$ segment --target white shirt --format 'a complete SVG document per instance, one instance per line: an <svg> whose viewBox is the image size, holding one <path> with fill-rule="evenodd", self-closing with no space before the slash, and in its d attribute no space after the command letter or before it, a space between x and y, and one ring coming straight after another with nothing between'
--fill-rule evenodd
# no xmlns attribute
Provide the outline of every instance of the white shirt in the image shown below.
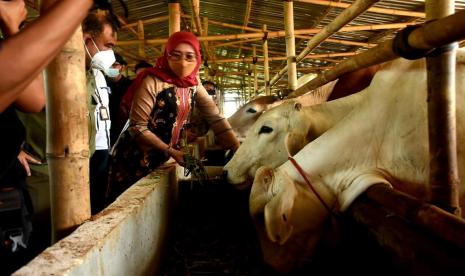
<svg viewBox="0 0 465 276"><path fill-rule="evenodd" d="M95 77L95 82L97 89L93 95L94 99L97 103L95 111L96 138L96 150L108 150L110 147L110 133L111 123L109 109L109 94L111 93L110 89L107 85L105 78L102 72L96 69L92 69L92 72ZM102 120L101 113L106 111L101 109L106 109L108 120Z"/></svg>

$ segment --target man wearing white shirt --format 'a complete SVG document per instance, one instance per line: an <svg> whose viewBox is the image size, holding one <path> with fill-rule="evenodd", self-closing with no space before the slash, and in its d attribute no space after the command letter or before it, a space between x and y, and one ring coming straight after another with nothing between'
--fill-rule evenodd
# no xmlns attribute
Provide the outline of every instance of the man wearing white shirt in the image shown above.
<svg viewBox="0 0 465 276"><path fill-rule="evenodd" d="M115 57L112 49L116 43L117 37L116 33L117 26L109 15L90 13L82 23L83 37L86 53L87 87L89 94L88 100L89 110L89 142L91 155L90 162L90 184L91 206L92 215L102 210L104 206L108 175L110 140L110 130L111 124L109 108L109 96L110 90L107 85L104 74L111 77L116 73L110 66L115 62Z"/></svg>

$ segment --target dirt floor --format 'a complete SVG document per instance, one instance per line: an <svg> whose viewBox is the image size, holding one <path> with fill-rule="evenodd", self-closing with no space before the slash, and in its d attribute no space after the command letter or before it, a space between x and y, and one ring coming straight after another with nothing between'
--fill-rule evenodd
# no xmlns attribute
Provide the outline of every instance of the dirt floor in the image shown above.
<svg viewBox="0 0 465 276"><path fill-rule="evenodd" d="M215 275L273 276L280 275L262 262L258 241L248 211L248 199L249 191L238 191L229 185L219 182L214 182L203 185L196 183L181 182L180 186L179 201L171 239L162 275L166 276ZM292 275L334 275L338 273L355 273L359 275L397 275L395 269L386 262L386 257L370 243L359 241L364 239L364 233L358 231L351 225L344 225L345 238L337 247L329 251L321 251L311 264L301 271L292 273Z"/></svg>
<svg viewBox="0 0 465 276"><path fill-rule="evenodd" d="M212 182L202 185L198 183L180 182L179 201L172 236L167 255L163 275L273 275L273 271L262 264L258 242L255 236L255 231L248 215L248 191L238 191L228 185L218 182Z"/></svg>

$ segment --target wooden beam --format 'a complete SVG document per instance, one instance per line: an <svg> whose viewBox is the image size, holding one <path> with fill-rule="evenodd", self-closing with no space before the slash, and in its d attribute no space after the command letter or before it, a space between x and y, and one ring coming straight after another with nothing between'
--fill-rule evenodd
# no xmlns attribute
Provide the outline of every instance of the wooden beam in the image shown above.
<svg viewBox="0 0 465 276"><path fill-rule="evenodd" d="M347 8L332 21L319 32L309 40L306 47L296 58L296 62L298 63L314 49L321 44L324 40L328 38L349 23L358 16L364 12L370 7L380 0L357 0ZM275 83L287 72L288 68L286 65L278 74L276 74L270 82L271 87Z"/></svg>
<svg viewBox="0 0 465 276"><path fill-rule="evenodd" d="M253 53L252 62L253 66L254 84L254 96L257 96L258 90L258 76L256 63L258 60L256 53L256 46L253 46Z"/></svg>
<svg viewBox="0 0 465 276"><path fill-rule="evenodd" d="M169 22L169 35L170 35L181 30L181 23L180 18L181 12L180 7L180 3L176 2L170 2L169 4L168 2Z"/></svg>
<svg viewBox="0 0 465 276"><path fill-rule="evenodd" d="M378 24L376 25L350 26L343 27L338 31L340 32L371 31L375 30L388 29L397 29L402 28L416 24L409 22L407 23ZM258 33L230 34L230 35L201 36L197 38L201 41L219 41L223 40L244 39L263 38L264 34L262 31ZM158 45L167 43L167 38L158 38L156 39L148 39L145 41L136 40L124 41L118 41L117 44L122 46L129 45L134 45L142 43L146 43L146 45ZM295 34L298 35L313 34L317 33L322 30L319 28L313 28L311 29L305 29L295 30ZM280 31L268 31L268 39L275 38L284 37L286 31L282 30ZM209 22L211 23L211 19Z"/></svg>
<svg viewBox="0 0 465 276"><path fill-rule="evenodd" d="M191 0L190 3L192 13L191 16L192 16L191 19L194 24L196 30L199 36L202 36L203 34L200 17L200 5L199 0Z"/></svg>
<svg viewBox="0 0 465 276"><path fill-rule="evenodd" d="M267 95L271 95L270 84L269 65L268 46L268 42L267 35L266 35L265 36L263 42L263 54L264 58L263 59L264 65L265 85L264 84L265 90L265 94ZM267 34L267 27L265 23L263 26L263 31L264 33Z"/></svg>
<svg viewBox="0 0 465 276"><path fill-rule="evenodd" d="M394 263L402 267L405 273L419 275L436 275L463 274L465 270L465 241L464 237L465 225L464 220L447 213L434 206L422 202L402 193L396 191L384 184L376 184L369 188L352 203L344 216L362 227L366 236L372 238L376 245L390 257Z"/></svg>
<svg viewBox="0 0 465 276"><path fill-rule="evenodd" d="M228 28L244 30L252 32L261 32L262 30L258 28L256 28L245 26L238 25L234 24L225 23L213 20L210 20L210 24Z"/></svg>
<svg viewBox="0 0 465 276"><path fill-rule="evenodd" d="M263 39L261 38L253 38L255 39L250 39L234 41L225 43L213 44L209 44L213 47L216 48L229 46L233 45L238 44L248 43L258 41Z"/></svg>
<svg viewBox="0 0 465 276"><path fill-rule="evenodd" d="M88 115L89 111L86 101L88 96L86 86L85 63L85 55L82 31L80 25L47 68L46 112L47 136L47 146L46 153L50 179L50 197L52 221L52 241L55 242L69 234L84 222L90 219L91 213L90 205L89 172L89 150ZM43 0L40 11L44 12L58 1L54 0ZM62 95L65 90L67 95Z"/></svg>
<svg viewBox="0 0 465 276"><path fill-rule="evenodd" d="M169 20L169 15L165 16L162 16L149 19L143 20L142 20L145 25L147 25L152 24ZM122 29L137 27L139 19L137 22L129 23L125 24L127 25L122 26Z"/></svg>
<svg viewBox="0 0 465 276"><path fill-rule="evenodd" d="M424 24L410 33L408 40L410 47L420 50L430 50L441 45L461 40L465 38L465 10L462 10L452 15L433 21ZM303 94L336 79L342 75L350 72L394 59L398 57L393 51L393 40L388 40L375 47L363 52L351 59L338 64L331 72L325 72L301 87L287 97L295 97ZM443 27L448 25L448 29Z"/></svg>
<svg viewBox="0 0 465 276"><path fill-rule="evenodd" d="M141 20L139 20L138 23L138 39L140 40L144 40L145 36L144 29L143 21ZM141 56L145 59L146 56L145 51L145 45L143 44L139 44L138 52L140 56Z"/></svg>
<svg viewBox="0 0 465 276"><path fill-rule="evenodd" d="M128 24L121 16L117 15L116 16L118 20L122 26L121 29L129 29L137 38L138 36L138 32L133 27L128 25ZM137 27L137 23L136 26L134 27Z"/></svg>
<svg viewBox="0 0 465 276"><path fill-rule="evenodd" d="M320 67L315 67L299 68L298 71L302 73L319 71L324 70L331 69L334 67L332 66L324 66ZM247 75L249 74L249 70L240 70L241 71L232 71L218 72L215 74L219 76L226 75ZM279 69L274 69L269 71L274 73L279 72ZM253 63L251 66L250 62L248 65L250 65L252 69L250 69L250 71L253 71Z"/></svg>
<svg viewBox="0 0 465 276"><path fill-rule="evenodd" d="M240 48L246 50L251 50L254 48L252 47L243 46L235 45L230 45L229 48ZM284 55L286 53L282 52L268 50L268 54L280 55ZM257 52L259 52L263 53L263 49L257 49ZM261 38L260 40L262 40Z"/></svg>
<svg viewBox="0 0 465 276"><path fill-rule="evenodd" d="M456 113L456 88L455 84L456 78L456 50L453 48L449 50L433 56L427 57L428 93L428 119L430 174L431 202L449 212L460 215L459 194L459 182L457 158ZM448 0L438 1L426 0L426 8L427 20L435 20L453 14L455 10L454 0ZM455 46L450 44L444 46Z"/></svg>
<svg viewBox="0 0 465 276"><path fill-rule="evenodd" d="M392 15L414 17L425 18L425 13L421 12L415 12L392 9L390 9L373 7L371 8L366 11L375 13ZM348 8L351 4L333 1L313 0L293 0L296 2L311 3L309 4L321 5L325 6L336 7L344 9Z"/></svg>
<svg viewBox="0 0 465 276"><path fill-rule="evenodd" d="M345 52L347 53L342 53L322 54L311 54L304 58L305 59L318 59L323 58L340 57L344 57L353 56L357 54L356 52ZM217 58L216 63L222 63L243 62L253 62L252 57L249 58L242 58L222 59L218 59ZM269 61L280 61L287 60L287 56L282 56L280 57L271 57L270 56ZM265 60L262 58L257 58L257 61L262 62Z"/></svg>
<svg viewBox="0 0 465 276"><path fill-rule="evenodd" d="M374 47L378 45L377 43L361 42L346 40L336 39L328 38L323 42L329 42L346 45L356 46L370 48ZM298 35L300 36L296 36L296 37L308 40L312 38L312 36Z"/></svg>
<svg viewBox="0 0 465 276"><path fill-rule="evenodd" d="M287 58L288 78L288 90L294 91L297 87L297 67L295 43L294 24L294 10L293 12L294 7L292 1L283 1L284 9L284 22L286 35L285 39L286 43L286 54Z"/></svg>

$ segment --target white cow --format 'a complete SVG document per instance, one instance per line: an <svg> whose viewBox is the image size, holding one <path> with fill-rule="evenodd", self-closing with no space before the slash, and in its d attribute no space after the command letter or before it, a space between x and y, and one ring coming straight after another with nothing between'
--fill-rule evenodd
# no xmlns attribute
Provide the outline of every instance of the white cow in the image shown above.
<svg viewBox="0 0 465 276"><path fill-rule="evenodd" d="M382 70L377 73L370 85L362 94L363 98L356 108L332 127L306 146L294 156L295 161L299 164L322 199L335 212L344 212L353 201L370 186L377 183L385 183L419 198L426 198L428 194L429 160L427 121L427 98L425 60L412 61L398 59L384 65ZM291 162L287 161L276 169L261 167L257 171L250 195L250 211L259 233L265 261L280 271L288 271L303 264L312 256L323 234L329 231L324 227L329 225L330 215ZM465 146L462 142L465 134L465 65L458 63L456 80L457 92L457 138L458 154L459 177L464 180ZM461 208L464 209L464 185L460 185ZM275 121L269 121L265 126L276 130ZM277 135L269 132L260 134L266 136Z"/></svg>
<svg viewBox="0 0 465 276"><path fill-rule="evenodd" d="M253 178L257 169L262 166L274 168L280 165L286 161L288 156L288 150L291 154L295 154L307 144L315 139L334 125L352 110L360 101L363 97L360 92L347 97L321 104L312 105L304 107L296 98L273 108L264 113L251 128L248 135L232 158L224 168L227 172L227 179L229 183L241 186L248 185L245 182L247 178Z"/></svg>
<svg viewBox="0 0 465 276"><path fill-rule="evenodd" d="M235 113L228 118L229 123L239 137L245 137L249 128L257 119L261 114L265 111L275 102L280 99L275 96L260 96L253 99L239 108Z"/></svg>
<svg viewBox="0 0 465 276"><path fill-rule="evenodd" d="M229 122L237 135L242 138L246 137L249 129L264 112L287 101L288 100L280 100L275 96L259 96L245 104L241 107L232 115L228 119ZM308 93L292 100L298 101L304 106L308 106L326 102L337 82L336 80L316 89L312 93Z"/></svg>

